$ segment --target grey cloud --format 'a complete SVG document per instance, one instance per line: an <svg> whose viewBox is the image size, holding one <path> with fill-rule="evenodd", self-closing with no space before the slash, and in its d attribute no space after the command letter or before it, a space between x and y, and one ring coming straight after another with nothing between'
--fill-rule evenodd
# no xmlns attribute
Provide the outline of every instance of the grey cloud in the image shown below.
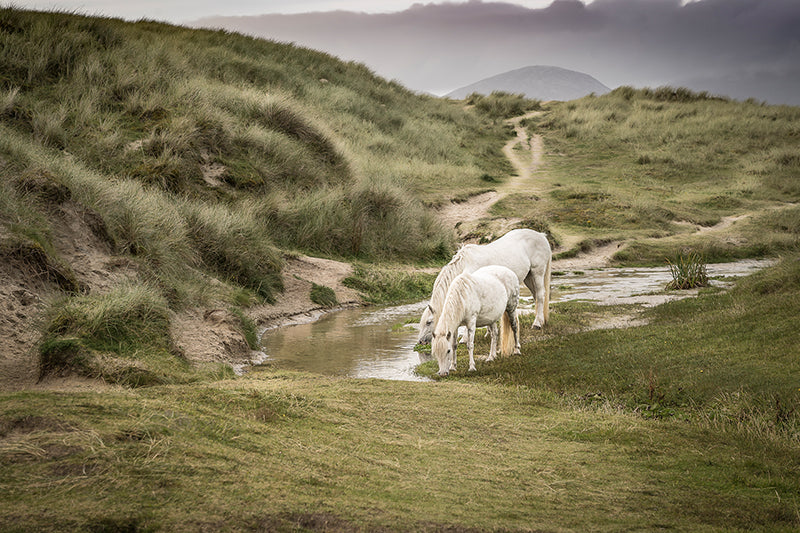
<svg viewBox="0 0 800 533"><path fill-rule="evenodd" d="M800 105L800 3L795 0L703 0L683 5L680 0L598 0L586 5L576 0L557 0L545 9L531 9L508 3L471 1L466 3L418 4L404 11L390 14L369 14L346 12L213 18L200 20L193 25L220 27L327 51L344 59L364 62L381 76L400 81L411 89L441 93L505 71L536 64L552 65L588 73L608 86L629 85L642 86L681 85L740 98L753 97L773 102Z"/></svg>

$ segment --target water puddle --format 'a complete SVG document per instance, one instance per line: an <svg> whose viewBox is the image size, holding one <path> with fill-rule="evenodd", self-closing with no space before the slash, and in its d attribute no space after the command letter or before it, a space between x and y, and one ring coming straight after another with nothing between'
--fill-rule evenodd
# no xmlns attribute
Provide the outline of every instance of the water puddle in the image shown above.
<svg viewBox="0 0 800 533"><path fill-rule="evenodd" d="M337 376L422 381L427 379L416 375L413 369L422 362L421 356L412 349L416 344L417 334L416 325L427 302L419 302L413 304L393 307L348 309L330 313L313 322L276 328L265 331L261 339L262 349L267 356L266 361L284 368ZM410 320L414 326L397 327Z"/></svg>
<svg viewBox="0 0 800 533"><path fill-rule="evenodd" d="M355 308L324 314L317 320L266 330L262 336L263 361L281 368L345 377L423 381L427 379L415 374L414 368L422 362L420 354L414 351L417 335L417 323L427 301L414 304L381 308ZM566 272L551 279L551 302L584 300L606 305L633 303L648 305L657 305L669 300L694 295L691 291L662 292L671 277L669 269L665 268L609 268ZM750 274L771 264L771 261L748 260L734 263L708 265L708 276L728 278ZM534 306L527 288L522 288L521 308L529 310ZM732 282L724 280L711 280L714 286L727 286ZM409 321L410 325L398 326Z"/></svg>
<svg viewBox="0 0 800 533"><path fill-rule="evenodd" d="M695 295L697 291L672 291L665 294L664 289L672 278L668 267L654 268L605 268L582 271L567 271L551 278L551 302L580 300L590 301L603 305L630 304L641 304L647 306L659 305L668 301ZM773 260L744 260L739 262L712 264L707 265L707 271L712 286L727 288L733 284L732 280L727 279L751 274L773 264ZM529 291L523 291L521 304L524 308L533 306Z"/></svg>

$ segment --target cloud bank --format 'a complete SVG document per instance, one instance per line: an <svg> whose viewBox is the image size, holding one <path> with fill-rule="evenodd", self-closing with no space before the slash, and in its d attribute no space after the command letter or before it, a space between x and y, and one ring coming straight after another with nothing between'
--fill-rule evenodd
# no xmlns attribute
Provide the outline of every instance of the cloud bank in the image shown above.
<svg viewBox="0 0 800 533"><path fill-rule="evenodd" d="M402 12L387 14L367 14L341 11L321 13L206 18L191 25L226 29L323 50L346 60L362 61L380 75L398 81L414 90L442 94L489 76L530 65L553 65L590 74L609 87L625 85L658 87L664 85L683 86L742 99L751 97L769 102L800 105L800 2L793 0L702 0L685 4L679 0L596 0L588 5L576 0L556 0L548 8L532 9L513 4L471 0L467 3L417 4Z"/></svg>

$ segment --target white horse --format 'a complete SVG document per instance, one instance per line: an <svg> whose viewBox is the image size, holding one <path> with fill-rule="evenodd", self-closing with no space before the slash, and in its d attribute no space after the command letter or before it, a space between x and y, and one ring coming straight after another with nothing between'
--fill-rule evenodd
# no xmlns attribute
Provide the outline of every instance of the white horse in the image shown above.
<svg viewBox="0 0 800 533"><path fill-rule="evenodd" d="M488 326L491 333L491 342L488 360L493 360L496 356L498 332L497 322L501 320L500 336L501 354L506 355L520 353L519 331L517 316L517 306L519 298L520 285L516 274L505 266L491 265L479 269L471 273L462 273L455 278L448 289L440 317L433 332L431 350L439 365L439 376L447 376L451 370L456 370L456 340L458 327L463 325L467 328L466 339L469 355L469 371L476 370L473 354L474 344L474 336L476 327Z"/></svg>
<svg viewBox="0 0 800 533"><path fill-rule="evenodd" d="M425 344L431 341L431 334L440 314L449 286L456 276L464 272L471 272L488 265L499 265L507 267L517 275L520 284L524 283L528 287L535 299L536 315L533 327L542 328L549 319L549 307L552 252L545 234L528 229L516 229L509 232L499 239L484 245L465 244L442 269L435 280L429 304L423 312L419 325L418 343Z"/></svg>

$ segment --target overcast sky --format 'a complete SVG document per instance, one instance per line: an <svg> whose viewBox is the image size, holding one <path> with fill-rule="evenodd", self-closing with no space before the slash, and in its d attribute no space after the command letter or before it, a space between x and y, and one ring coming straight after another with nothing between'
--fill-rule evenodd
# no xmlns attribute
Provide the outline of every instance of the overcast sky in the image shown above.
<svg viewBox="0 0 800 533"><path fill-rule="evenodd" d="M586 73L612 88L627 84L639 87L682 86L743 99L750 97L769 102L800 105L800 0L473 0L467 1L353 0L0 0L20 8L57 9L135 20L145 18L189 25L227 29L322 50L346 60L362 61L380 76L401 82L411 89L441 95L495 74L534 65L550 65Z"/></svg>
<svg viewBox="0 0 800 533"><path fill-rule="evenodd" d="M373 13L385 13L405 10L415 3L433 3L431 0L339 0L147 0L12 0L0 2L4 5L8 4L25 9L46 10L61 10L76 11L83 14L98 15L134 20L145 18L181 24L199 18L220 15L237 16L281 13L286 14L340 10ZM547 7L553 0L515 0L513 3L532 8Z"/></svg>

